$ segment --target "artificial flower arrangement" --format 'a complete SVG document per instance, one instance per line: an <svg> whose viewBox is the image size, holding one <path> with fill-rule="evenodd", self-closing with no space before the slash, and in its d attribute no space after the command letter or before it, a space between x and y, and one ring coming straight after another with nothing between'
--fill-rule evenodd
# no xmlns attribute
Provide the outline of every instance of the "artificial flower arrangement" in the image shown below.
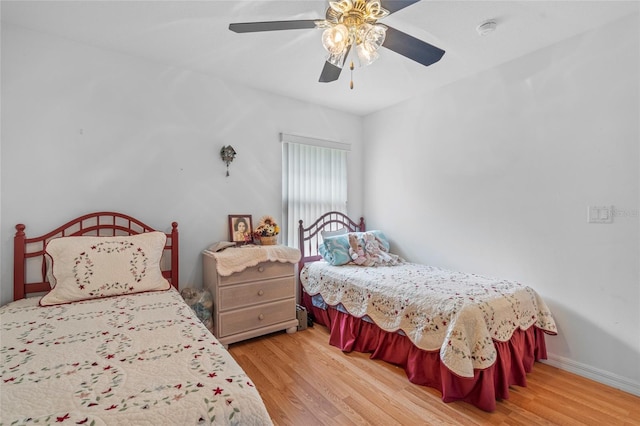
<svg viewBox="0 0 640 426"><path fill-rule="evenodd" d="M263 237L272 237L278 235L280 231L280 228L273 217L266 215L260 219L258 226L255 229L253 233L254 237L258 238Z"/></svg>

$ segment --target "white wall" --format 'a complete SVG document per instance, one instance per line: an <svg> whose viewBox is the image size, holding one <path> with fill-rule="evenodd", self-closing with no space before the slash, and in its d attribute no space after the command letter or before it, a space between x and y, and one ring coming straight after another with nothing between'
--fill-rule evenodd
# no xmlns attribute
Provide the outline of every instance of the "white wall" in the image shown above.
<svg viewBox="0 0 640 426"><path fill-rule="evenodd" d="M352 215L362 215L361 118L340 112L245 88L211 77L99 49L8 25L2 25L2 77L1 240L2 266L0 297L2 304L12 300L12 241L16 223L26 223L28 236L40 235L82 214L100 210L120 211L141 219L150 226L168 231L173 220L179 223L181 248L180 275L181 285L201 285L201 251L214 241L228 238L227 214L251 214L256 222L264 213L281 217L281 148L278 134L282 132L351 143L349 203ZM239 152L227 177L218 150L229 143Z"/></svg>
<svg viewBox="0 0 640 426"><path fill-rule="evenodd" d="M365 211L368 229L383 228L392 241L393 249L410 260L453 269L518 280L533 287L546 299L556 318L560 335L547 338L550 362L640 395L640 231L638 214L640 189L639 22L637 15L548 48L365 118ZM616 217L612 224L587 224L588 205L612 205L636 217Z"/></svg>

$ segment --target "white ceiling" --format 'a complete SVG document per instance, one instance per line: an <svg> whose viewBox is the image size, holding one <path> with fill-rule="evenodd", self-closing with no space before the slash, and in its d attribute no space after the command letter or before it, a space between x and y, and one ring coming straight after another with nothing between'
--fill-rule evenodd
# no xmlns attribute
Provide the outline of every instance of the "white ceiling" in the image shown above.
<svg viewBox="0 0 640 426"><path fill-rule="evenodd" d="M438 63L425 67L382 47L380 59L368 67L355 70L353 77L355 89L349 90L350 71L344 69L338 81L320 84L318 80L326 55L320 43L321 30L311 29L238 34L228 30L228 23L242 22L323 18L328 2L315 0L203 1L182 0L178 1L11 1L1 0L2 23L10 23L162 63L213 75L274 93L358 114L364 115L523 55L639 11L639 1L453 1L423 0L389 16L381 22L447 51ZM490 18L498 23L496 31L484 36L477 35L476 26Z"/></svg>

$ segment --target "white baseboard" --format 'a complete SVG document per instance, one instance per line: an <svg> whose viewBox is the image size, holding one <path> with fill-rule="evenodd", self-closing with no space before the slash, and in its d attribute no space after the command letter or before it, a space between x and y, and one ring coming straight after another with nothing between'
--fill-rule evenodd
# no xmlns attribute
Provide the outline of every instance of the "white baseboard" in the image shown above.
<svg viewBox="0 0 640 426"><path fill-rule="evenodd" d="M548 353L548 360L542 360L542 362L558 368L564 370L609 386L635 395L640 397L640 383L636 382L624 377L605 371L559 356Z"/></svg>

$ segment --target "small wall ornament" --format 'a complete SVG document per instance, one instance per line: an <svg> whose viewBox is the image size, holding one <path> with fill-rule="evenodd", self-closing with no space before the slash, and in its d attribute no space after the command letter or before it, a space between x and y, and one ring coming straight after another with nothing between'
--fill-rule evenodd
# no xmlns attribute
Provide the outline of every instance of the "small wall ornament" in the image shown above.
<svg viewBox="0 0 640 426"><path fill-rule="evenodd" d="M221 149L220 154L223 162L227 163L226 164L227 169L226 174L227 178L229 175L229 165L234 159L237 154L233 147L230 145L226 146L223 146Z"/></svg>

